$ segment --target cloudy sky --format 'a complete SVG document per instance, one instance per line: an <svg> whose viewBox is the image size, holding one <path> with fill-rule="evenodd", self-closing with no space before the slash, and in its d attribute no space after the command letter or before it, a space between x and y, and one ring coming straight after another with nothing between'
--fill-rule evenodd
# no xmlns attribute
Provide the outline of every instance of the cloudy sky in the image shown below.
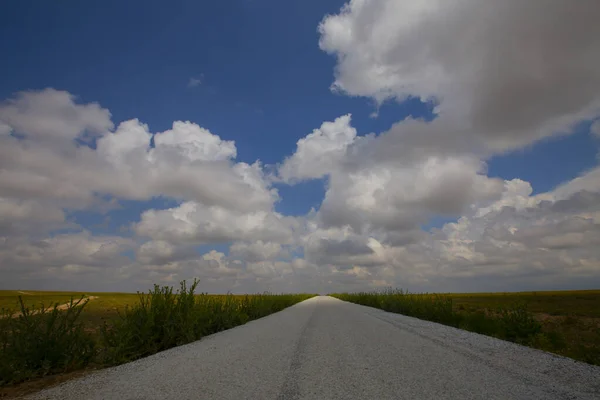
<svg viewBox="0 0 600 400"><path fill-rule="evenodd" d="M594 288L600 287L600 4L597 0L418 0L287 1L271 0L184 1L160 2L114 0L99 2L8 2L0 16L0 189L0 289L31 289L132 291L199 277L202 292L308 291L321 293L401 287L416 291L493 291Z"/></svg>

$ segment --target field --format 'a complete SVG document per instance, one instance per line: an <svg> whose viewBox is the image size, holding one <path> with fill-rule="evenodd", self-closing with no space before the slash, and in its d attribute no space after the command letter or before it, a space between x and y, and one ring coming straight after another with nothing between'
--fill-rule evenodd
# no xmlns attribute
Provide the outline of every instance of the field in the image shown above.
<svg viewBox="0 0 600 400"><path fill-rule="evenodd" d="M413 316L500 338L600 366L600 290L580 291L526 292L492 293L475 293L411 294L395 291L376 293L346 293L333 295L341 299L390 311Z"/></svg>
<svg viewBox="0 0 600 400"><path fill-rule="evenodd" d="M61 377L69 377L82 371L116 365L150 355L163 350L200 339L204 336L245 323L278 311L313 296L308 294L211 295L194 293L197 282L188 287L184 281L176 292L173 288L155 286L153 290L143 294L119 293L0 291L0 307L3 311L0 317L0 388L0 397L18 395L61 381Z"/></svg>
<svg viewBox="0 0 600 400"><path fill-rule="evenodd" d="M536 314L540 314L552 316L569 316L593 318L600 318L600 290L584 290L580 291L556 291L496 293L484 293L448 294L453 300L453 303L457 310L466 310L474 311L484 309L492 309L502 306L509 306L515 303L526 303L529 311Z"/></svg>
<svg viewBox="0 0 600 400"><path fill-rule="evenodd" d="M86 321L90 328L96 325L98 321L109 320L118 316L118 310L134 304L138 301L138 295L134 293L85 292L34 291L0 291L0 309L11 310L17 312L20 310L19 297L20 296L25 306L33 310L41 309L42 305L46 308L50 308L57 304L61 305L69 303L72 298L76 300L84 296L84 299L92 298L86 306L86 312L80 317Z"/></svg>
<svg viewBox="0 0 600 400"><path fill-rule="evenodd" d="M307 298L312 295L217 295L195 294L193 285L175 292L170 288L157 286L147 294L72 292L0 291L0 308L11 310L0 321L0 396L4 398L37 390L93 369L119 364L167 349L275 312ZM600 366L600 290L594 291L531 292L514 293L410 294L399 291L375 293L333 294L338 298L453 326L552 352ZM88 303L64 310L52 309L54 305L63 305L83 297ZM19 317L19 295L28 311ZM43 303L46 311L35 315ZM78 357L64 358L65 354L76 354Z"/></svg>

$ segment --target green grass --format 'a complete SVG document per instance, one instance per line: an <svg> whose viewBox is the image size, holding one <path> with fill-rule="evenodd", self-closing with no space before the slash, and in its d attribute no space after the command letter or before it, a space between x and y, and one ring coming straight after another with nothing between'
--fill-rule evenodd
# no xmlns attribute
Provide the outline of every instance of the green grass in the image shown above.
<svg viewBox="0 0 600 400"><path fill-rule="evenodd" d="M78 321L79 317L85 306L86 302L82 297L78 300L70 300L68 309L61 311L56 304L49 312L44 307L36 313L27 307L23 301L20 302L20 313L19 317L13 317L14 311L3 310L0 314L0 384L6 384L52 373L65 372L86 366L94 356L94 342L91 336L85 332L82 324Z"/></svg>
<svg viewBox="0 0 600 400"><path fill-rule="evenodd" d="M42 303L51 308L55 303L62 304L69 303L71 298L78 298L82 296L89 297L93 296L98 298L94 303L99 303L98 306L90 306L95 309L109 309L113 307L119 308L134 303L137 299L137 294L133 293L88 292L62 291L35 291L25 290L21 291L5 290L0 290L0 308L9 309L17 309L20 307L19 302L19 296L21 297L26 306L35 309L40 308Z"/></svg>
<svg viewBox="0 0 600 400"><path fill-rule="evenodd" d="M0 308L16 310L20 308L19 301L19 296L21 296L26 307L33 309L41 308L42 303L46 308L51 307L56 303L61 304L67 304L72 297L77 298L81 297L85 293L77 292L62 292L40 291L27 291L0 291Z"/></svg>
<svg viewBox="0 0 600 400"><path fill-rule="evenodd" d="M600 291L528 292L511 293L435 294L412 294L396 290L382 292L333 294L332 296L348 301L443 324L491 336L551 352L596 365L600 365Z"/></svg>
<svg viewBox="0 0 600 400"><path fill-rule="evenodd" d="M43 376L74 371L90 366L99 367L119 364L199 339L206 335L236 326L283 309L313 296L308 294L286 295L263 294L253 295L221 295L195 294L196 280L189 288L184 281L177 292L173 288L156 286L146 294L98 293L32 292L0 291L3 309L0 318L0 386L13 384ZM61 310L59 306L69 302L67 309ZM73 295L79 295L79 300L73 300ZM18 310L12 305L16 303L20 306Z"/></svg>
<svg viewBox="0 0 600 400"><path fill-rule="evenodd" d="M498 307L512 304L516 302L526 303L529 310L534 313L542 313L554 316L570 316L581 317L600 318L600 290L586 290L580 291L526 292L504 293L482 293L460 294L446 294L453 299L454 307L470 310L493 309Z"/></svg>
<svg viewBox="0 0 600 400"><path fill-rule="evenodd" d="M228 329L281 310L313 296L300 294L290 295L280 295L266 294L239 296L232 295L218 296L205 294L195 295L196 281L188 288L183 281L178 292L174 293L172 288L155 286L148 294L140 294L136 307L128 308L112 326L106 326L103 332L104 347L106 351L104 355L104 363L116 364L150 355L163 350L197 340L206 335Z"/></svg>

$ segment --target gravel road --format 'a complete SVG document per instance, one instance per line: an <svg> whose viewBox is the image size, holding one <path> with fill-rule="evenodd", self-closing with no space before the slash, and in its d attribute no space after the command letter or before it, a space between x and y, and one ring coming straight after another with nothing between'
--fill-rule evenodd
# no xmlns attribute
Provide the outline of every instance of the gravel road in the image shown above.
<svg viewBox="0 0 600 400"><path fill-rule="evenodd" d="M600 368L506 342L440 325L345 302L329 297L322 296L305 301L283 311L230 330L209 336L197 342L169 350L141 360L97 372L36 394L29 399L314 399L377 399L502 399L600 399Z"/></svg>

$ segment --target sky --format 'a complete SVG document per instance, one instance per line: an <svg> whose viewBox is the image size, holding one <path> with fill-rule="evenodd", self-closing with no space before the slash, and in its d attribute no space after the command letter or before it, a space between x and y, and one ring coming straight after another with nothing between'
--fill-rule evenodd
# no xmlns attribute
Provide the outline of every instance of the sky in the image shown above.
<svg viewBox="0 0 600 400"><path fill-rule="evenodd" d="M587 289L600 287L600 52L600 4L595 0L482 1L478 0L278 1L273 0L171 1L40 2L8 1L0 17L0 246L0 289L115 291L147 290L152 284L171 285L198 278L201 292L331 292L404 288L412 291L445 292Z"/></svg>

